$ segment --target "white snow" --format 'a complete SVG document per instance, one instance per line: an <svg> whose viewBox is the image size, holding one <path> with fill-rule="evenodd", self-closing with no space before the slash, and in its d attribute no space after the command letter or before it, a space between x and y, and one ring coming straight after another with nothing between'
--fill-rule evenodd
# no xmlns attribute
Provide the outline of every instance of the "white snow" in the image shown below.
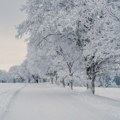
<svg viewBox="0 0 120 120"><path fill-rule="evenodd" d="M27 86L20 90L24 85L22 84L10 84L12 85L8 85L14 92L19 89L19 91L12 99L10 103L9 101L9 107L7 108L7 112L4 113L4 115L3 119L0 119L1 120L120 120L120 101L119 97L120 89L115 89L109 88L111 89L97 88L96 90L96 94L98 95L93 95L86 92L85 89L87 88L76 88L72 91L68 88L63 88L59 86L47 84L28 84ZM5 90L4 85L3 83L3 87L2 88L4 92ZM1 101L4 98L0 98Z"/></svg>
<svg viewBox="0 0 120 120"><path fill-rule="evenodd" d="M97 88L96 94L101 96L108 97L112 99L115 99L120 101L120 88L106 88L100 89L102 88Z"/></svg>
<svg viewBox="0 0 120 120"><path fill-rule="evenodd" d="M10 103L19 90L21 90L23 88L24 84L9 84L11 83L7 84L2 84L1 82L0 87L0 120L1 120L4 113L8 111L7 110L9 106Z"/></svg>
<svg viewBox="0 0 120 120"><path fill-rule="evenodd" d="M107 97L112 99L119 100L120 102L120 88L102 88L104 87L98 88L99 87L95 88L95 94L99 96L102 96ZM87 89L84 87L75 87L74 90L76 92L83 92Z"/></svg>

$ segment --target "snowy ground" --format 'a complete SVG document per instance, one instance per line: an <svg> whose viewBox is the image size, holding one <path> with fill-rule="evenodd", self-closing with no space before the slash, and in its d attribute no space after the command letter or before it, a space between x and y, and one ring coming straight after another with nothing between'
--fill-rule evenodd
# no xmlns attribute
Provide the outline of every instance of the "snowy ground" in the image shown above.
<svg viewBox="0 0 120 120"><path fill-rule="evenodd" d="M18 92L26 85L24 84L2 84L1 82L0 87L0 120L1 120L4 113L6 113L11 101L12 101L17 93Z"/></svg>
<svg viewBox="0 0 120 120"><path fill-rule="evenodd" d="M66 88L65 89L61 87L53 85L47 84L30 84L24 87L23 86L25 85L21 84L11 85L12 87L9 86L12 92L11 93L17 94L15 95L11 95L13 96L8 105L7 110L3 115L1 120L120 120L120 89L111 89L97 88L96 93L98 95L92 95L85 92L85 88L75 88L75 90L71 91L70 89ZM2 87L0 87L3 92L10 89L1 88ZM4 97L0 97L0 100L5 99ZM0 105L2 105L1 103L0 101Z"/></svg>

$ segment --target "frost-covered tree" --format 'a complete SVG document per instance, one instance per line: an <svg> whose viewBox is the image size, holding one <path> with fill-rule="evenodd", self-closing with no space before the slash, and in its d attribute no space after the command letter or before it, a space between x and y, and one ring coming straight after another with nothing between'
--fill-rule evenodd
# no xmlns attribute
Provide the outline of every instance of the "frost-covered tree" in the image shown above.
<svg viewBox="0 0 120 120"><path fill-rule="evenodd" d="M87 87L93 94L95 91L95 83L96 77L106 71L110 71L114 69L115 70L112 66L116 67L119 62L119 40L120 36L119 31L119 27L120 23L119 18L120 18L119 13L119 7L120 2L112 0L28 0L23 8L27 15L26 19L23 23L18 26L18 37L22 37L25 33L29 33L28 44L28 68L32 74L43 75L49 67L56 50L59 55L59 57L63 58L61 65L62 67L63 61L67 64L64 67L68 68L68 72L70 77L74 72L73 68L74 64L73 63L77 61L78 57L80 62L82 62L82 69L86 70L87 82ZM73 33L66 28L72 28ZM76 48L79 47L79 53ZM78 65L74 68L77 70ZM86 79L86 77L82 77L82 79ZM79 64L79 70L81 67Z"/></svg>
<svg viewBox="0 0 120 120"><path fill-rule="evenodd" d="M23 78L19 75L19 68L21 67L18 66L14 66L9 69L9 73L13 82L15 83L18 82L23 82Z"/></svg>
<svg viewBox="0 0 120 120"><path fill-rule="evenodd" d="M95 12L91 18L90 22L91 22L92 27L88 27L86 33L87 38L89 42L90 43L85 44L84 48L83 46L86 66L86 74L88 75L88 79L93 81L91 82L93 83L88 83L88 88L90 85L93 93L96 91L94 89L96 76L106 71L112 71L111 66L114 66L115 68L116 64L115 65L114 60L119 59L119 53L120 49L119 44L120 44L119 39L120 34L118 26L120 24L119 21L115 20L109 13L109 7L107 3L107 1L101 1L101 5L99 2L95 5L98 5L98 7L96 11L98 11L98 13ZM109 61L111 61L114 63L110 64L109 65ZM85 27L84 28L85 30Z"/></svg>
<svg viewBox="0 0 120 120"><path fill-rule="evenodd" d="M111 65L115 67L114 59L115 61L117 55L118 59L119 57L119 30L119 15L115 14L114 10L114 8L117 13L119 13L119 10L117 6L119 6L119 1L116 1L114 5L114 1L111 3L113 7L111 9L110 3L106 0L93 1L89 0L85 0L78 2L78 1L75 3L81 3L76 5L73 10L71 10L70 14L67 15L65 19L60 18L60 25L61 23L60 29L66 27L70 26L76 29L76 34L77 38L76 41L82 52L83 56L83 64L85 64L86 74L88 78L87 86L92 92L93 93L95 92L94 88L95 86L95 82L96 76L103 72L107 70L111 71ZM112 64L108 64L109 62L110 61L114 62Z"/></svg>
<svg viewBox="0 0 120 120"><path fill-rule="evenodd" d="M75 77L74 74L76 71L80 71L80 65L81 57L80 50L76 45L76 40L75 42L76 36L74 30L71 28L67 28L63 30L61 34L62 35L57 36L57 39L55 43L56 43L56 51L58 59L60 59L60 57L62 58L62 62L64 62L64 64L61 64L62 68L64 68L65 71L66 69L66 79L68 79L71 89L73 89L73 84L75 80L74 81ZM63 82L64 84L64 80L63 78Z"/></svg>
<svg viewBox="0 0 120 120"><path fill-rule="evenodd" d="M10 78L9 79L9 75L6 71L0 70L0 82L3 83L9 82Z"/></svg>

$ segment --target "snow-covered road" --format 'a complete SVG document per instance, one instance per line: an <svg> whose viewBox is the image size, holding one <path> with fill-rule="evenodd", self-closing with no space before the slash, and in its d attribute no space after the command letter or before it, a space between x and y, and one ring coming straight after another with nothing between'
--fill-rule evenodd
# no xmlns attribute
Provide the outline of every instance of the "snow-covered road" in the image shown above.
<svg viewBox="0 0 120 120"><path fill-rule="evenodd" d="M62 87L46 84L36 84L31 85L28 85L18 93L15 97L8 110L4 116L3 120L120 120L120 101L115 100L108 98L97 96L90 95L84 92L78 93L76 91L72 91L66 88L67 89L61 88Z"/></svg>

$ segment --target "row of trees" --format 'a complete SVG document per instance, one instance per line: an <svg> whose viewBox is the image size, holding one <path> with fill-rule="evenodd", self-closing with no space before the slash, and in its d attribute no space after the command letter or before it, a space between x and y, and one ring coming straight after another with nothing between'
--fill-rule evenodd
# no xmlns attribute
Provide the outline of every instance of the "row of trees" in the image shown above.
<svg viewBox="0 0 120 120"><path fill-rule="evenodd" d="M95 91L95 81L100 78L106 74L110 74L114 75L119 72L120 46L120 4L119 0L27 0L26 5L22 6L22 10L26 12L27 16L26 20L21 23L17 28L18 32L17 37L19 38L25 35L25 34L29 34L28 43L28 52L27 59L20 67L22 75L21 73L20 77L25 75L24 80L30 81L32 77L34 80L40 78L49 78L52 83L58 83L62 82L63 86L68 85L73 89L73 84L78 84L82 86L87 86L87 89L94 93Z"/></svg>
<svg viewBox="0 0 120 120"><path fill-rule="evenodd" d="M49 73L46 75L55 76L53 72L57 72L58 76L63 77L63 84L65 84L64 81L66 79L72 88L75 77L79 77L83 81L87 81L87 88L91 90L94 94L94 89L96 77L101 74L105 72L118 72L116 68L117 66L119 69L119 64L120 42L120 31L119 27L120 23L120 13L119 9L120 5L120 2L112 0L111 1L105 0L50 0L52 1L46 0L28 0L26 4L23 8L27 15L27 19L19 25L18 30L18 37L22 37L25 33L29 33L30 37L27 39L29 40L28 47L28 64L33 74L37 74L41 76L45 76L47 71ZM53 77L51 77L52 83L53 81Z"/></svg>

